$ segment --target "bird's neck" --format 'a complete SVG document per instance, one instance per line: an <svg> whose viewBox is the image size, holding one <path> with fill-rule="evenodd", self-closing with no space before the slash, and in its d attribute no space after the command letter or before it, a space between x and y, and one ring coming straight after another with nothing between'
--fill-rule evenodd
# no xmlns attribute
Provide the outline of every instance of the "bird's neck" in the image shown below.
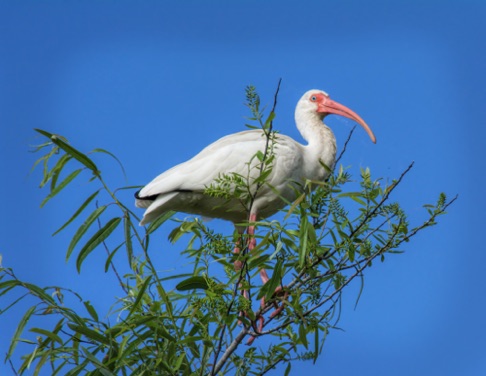
<svg viewBox="0 0 486 376"><path fill-rule="evenodd" d="M333 166L336 154L336 140L334 135L330 128L323 123L324 116L322 114L312 113L300 113L296 112L295 116L296 124L302 136L308 143L305 149L308 158L325 163L328 167L332 168Z"/></svg>

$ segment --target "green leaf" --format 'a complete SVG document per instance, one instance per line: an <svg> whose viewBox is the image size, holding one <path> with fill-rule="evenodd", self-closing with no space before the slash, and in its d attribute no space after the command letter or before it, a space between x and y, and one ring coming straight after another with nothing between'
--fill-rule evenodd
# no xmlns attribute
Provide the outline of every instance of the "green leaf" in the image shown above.
<svg viewBox="0 0 486 376"><path fill-rule="evenodd" d="M71 182L82 170L83 169L79 169L74 171L70 174L58 185L57 185L41 203L40 207L42 208L49 200L55 196Z"/></svg>
<svg viewBox="0 0 486 376"><path fill-rule="evenodd" d="M36 306L33 306L29 308L20 321L16 329L10 344L8 351L6 355L6 359L10 359L20 339L20 335L21 335L26 325L33 314L35 312Z"/></svg>
<svg viewBox="0 0 486 376"><path fill-rule="evenodd" d="M284 373L284 376L288 376L290 374L291 368L291 363L289 362Z"/></svg>
<svg viewBox="0 0 486 376"><path fill-rule="evenodd" d="M39 129L33 129L36 131L49 138L52 142L58 146L89 169L93 171L97 176L99 173L98 169L94 162L84 154L79 151L62 140L56 135L50 133Z"/></svg>
<svg viewBox="0 0 486 376"><path fill-rule="evenodd" d="M174 215L176 213L173 211L168 211L159 217L148 226L147 230L147 234L149 234L153 232L164 223Z"/></svg>
<svg viewBox="0 0 486 376"><path fill-rule="evenodd" d="M91 151L94 153L103 153L108 155L112 157L119 165L126 180L127 176L125 170L122 163L121 162L114 154L104 149L100 148L97 148Z"/></svg>
<svg viewBox="0 0 486 376"><path fill-rule="evenodd" d="M112 262L113 257L115 256L117 252L125 243L126 242L124 242L119 245L112 251L109 254L108 258L106 259L104 271L106 272L104 273L108 272L110 266Z"/></svg>
<svg viewBox="0 0 486 376"><path fill-rule="evenodd" d="M293 213L295 209L302 201L305 198L306 194L304 193L298 197L292 204L288 210L287 213L284 218L284 221L288 219L289 216Z"/></svg>
<svg viewBox="0 0 486 376"><path fill-rule="evenodd" d="M274 111L272 111L269 115L264 124L264 128L266 129L270 128L271 123L275 118L276 115Z"/></svg>
<svg viewBox="0 0 486 376"><path fill-rule="evenodd" d="M143 298L146 290L150 284L152 277L153 276L149 276L144 282L143 284L138 292L137 296L131 307L130 311L127 317L127 319L137 310L139 305Z"/></svg>
<svg viewBox="0 0 486 376"><path fill-rule="evenodd" d="M169 235L168 238L170 242L175 243L180 237L189 232L190 232L193 227L198 225L198 224L197 220L194 220L190 221L186 221L181 223L181 225L173 229Z"/></svg>
<svg viewBox="0 0 486 376"><path fill-rule="evenodd" d="M6 280L8 281L1 282L0 285L0 296L1 296L5 294L9 291L16 287L16 286L21 285L19 281L13 280ZM6 308L2 308L2 312L5 312Z"/></svg>
<svg viewBox="0 0 486 376"><path fill-rule="evenodd" d="M189 290L200 289L207 290L209 287L206 278L201 276L193 276L177 284L176 289L179 291L185 291Z"/></svg>
<svg viewBox="0 0 486 376"><path fill-rule="evenodd" d="M41 358L38 362L34 371L33 376L38 376L40 373L41 369L47 361L49 358L49 356L50 354L46 352ZM57 374L55 373L51 374L54 376ZM29 365L30 366L26 368L28 368L31 366Z"/></svg>
<svg viewBox="0 0 486 376"><path fill-rule="evenodd" d="M307 246L308 242L308 233L309 225L311 225L308 221L307 217L305 215L301 217L300 229L299 234L300 241L299 262L299 266L302 267L305 265L305 262L309 251Z"/></svg>
<svg viewBox="0 0 486 376"><path fill-rule="evenodd" d="M50 188L51 192L56 186L59 176L67 162L73 158L70 155L64 154L59 159L56 164L51 170L50 172L45 178L43 182L44 184L48 182L49 176L51 179L51 183ZM43 186L42 182L41 184L41 188Z"/></svg>
<svg viewBox="0 0 486 376"><path fill-rule="evenodd" d="M105 336L99 332L91 329L85 326L72 323L67 323L68 327L75 332L80 334L91 340L107 345L111 345L112 343L111 339Z"/></svg>
<svg viewBox="0 0 486 376"><path fill-rule="evenodd" d="M85 221L78 229L72 239L68 248L66 256L66 262L71 257L72 252L79 241L96 219L103 213L107 206L103 205L92 212Z"/></svg>
<svg viewBox="0 0 486 376"><path fill-rule="evenodd" d="M355 253L356 249L354 245L355 244L349 243L347 245L347 253L350 261L353 262L354 262L355 258Z"/></svg>
<svg viewBox="0 0 486 376"><path fill-rule="evenodd" d="M77 210L70 219L66 222L57 230L52 234L52 236L56 235L58 233L68 226L73 220L77 218L82 211L86 208L93 199L97 196L100 191L98 190L97 190L85 200L85 201Z"/></svg>
<svg viewBox="0 0 486 376"><path fill-rule="evenodd" d="M255 184L261 183L265 183L268 177L272 172L272 168L268 168L266 169L260 173L260 175L252 182Z"/></svg>
<svg viewBox="0 0 486 376"><path fill-rule="evenodd" d="M128 261L130 269L132 267L133 251L132 240L131 229L131 225L130 216L127 210L124 213L124 234Z"/></svg>
<svg viewBox="0 0 486 376"><path fill-rule="evenodd" d="M266 262L270 259L270 256L265 254L264 255L260 255L255 257L251 257L249 261L248 262L248 269L251 270L255 269Z"/></svg>
<svg viewBox="0 0 486 376"><path fill-rule="evenodd" d="M255 155L255 156L261 163L264 159L264 155L262 151L258 150L256 154Z"/></svg>
<svg viewBox="0 0 486 376"><path fill-rule="evenodd" d="M39 328L32 328L28 331L41 334L47 337L54 342L58 342L61 345L63 345L63 342L61 338L56 334L47 330Z"/></svg>
<svg viewBox="0 0 486 376"><path fill-rule="evenodd" d="M52 305L55 305L55 302L51 295L47 294L43 289L33 284L27 283L20 283L20 286L21 285L28 289L31 293L39 298L45 302Z"/></svg>
<svg viewBox="0 0 486 376"><path fill-rule="evenodd" d="M299 339L306 349L308 349L307 333L306 330L305 326L302 322L299 326Z"/></svg>
<svg viewBox="0 0 486 376"><path fill-rule="evenodd" d="M282 259L278 259L272 272L272 276L267 282L261 289L258 295L258 299L262 298L264 295L266 300L270 300L273 296L277 287L281 284L282 276L282 269L283 263Z"/></svg>
<svg viewBox="0 0 486 376"><path fill-rule="evenodd" d="M83 303L88 312L93 319L94 320L97 322L99 321L99 319L96 311L89 301L84 301Z"/></svg>
<svg viewBox="0 0 486 376"><path fill-rule="evenodd" d="M174 369L174 371L178 371L181 366L184 359L186 357L186 353L184 352L182 352L179 356L176 362Z"/></svg>
<svg viewBox="0 0 486 376"><path fill-rule="evenodd" d="M110 220L92 236L80 251L77 258L76 265L78 272L80 272L81 266L86 257L115 230L119 223L120 223L121 219L120 217L115 217Z"/></svg>

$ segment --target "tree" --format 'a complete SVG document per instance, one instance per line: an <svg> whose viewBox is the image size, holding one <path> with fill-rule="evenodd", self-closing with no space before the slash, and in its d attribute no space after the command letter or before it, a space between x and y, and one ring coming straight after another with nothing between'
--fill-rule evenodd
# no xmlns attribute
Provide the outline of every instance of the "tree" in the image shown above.
<svg viewBox="0 0 486 376"><path fill-rule="evenodd" d="M41 287L18 279L11 268L0 268L0 296L9 297L0 314L17 307L18 302L29 296L36 302L24 312L15 331L6 358L18 375L33 369L35 374L48 367L53 374L79 375L179 375L266 374L280 363L287 363L285 374L290 373L292 361L317 359L329 333L337 324L343 290L356 279L363 283L363 272L378 260L384 261L387 254L402 252L401 247L420 231L436 224L436 220L456 198L449 200L441 193L435 205L424 205L427 215L423 222L412 226L398 203L391 201L391 195L411 168L413 163L395 180L385 186L372 177L369 169L361 169L359 183L353 180L350 169L345 169L339 162L352 136L351 132L334 170L326 182L306 182L296 199L278 219L257 222L257 248L248 253L248 235L218 233L196 217L180 221L172 218L174 213L166 213L148 226L140 228L138 215L132 209L132 202L126 203L120 199L120 191L139 187L112 188L94 162L98 158L115 156L103 149L93 149L91 157L72 146L64 137L37 129L48 140L36 149L44 153L35 164L44 166L42 185L49 189L42 206L78 179L87 178L93 189L82 204L55 233L84 218L67 248L67 259L76 256L76 268L81 274L83 263L92 252L106 249L105 270L119 285L122 298L114 298L111 317L100 318L94 306L74 292L58 287ZM253 87L247 87L246 94L252 122L263 129L267 140L266 149L249 161L248 169L257 168L259 173L257 179L234 174L222 176L205 190L207 195L240 200L249 209L272 168L274 146L278 144L278 134L273 129L278 90L274 99L274 105L267 118L260 108L260 98ZM161 276L150 255L159 251L149 240L161 225L174 227L169 237L172 243L186 241L184 254L193 266L184 274ZM53 327L32 327L31 320L35 315L57 318ZM263 286L255 276L264 266L272 277ZM31 351L20 356L15 351L19 341L31 345ZM121 263L128 261L130 272L121 278L118 272ZM238 255L231 252L236 242L242 249ZM83 305L73 304L66 296L76 297ZM177 281L176 288L166 288L171 281ZM235 271L234 261L243 266ZM120 261L123 252L127 261Z"/></svg>

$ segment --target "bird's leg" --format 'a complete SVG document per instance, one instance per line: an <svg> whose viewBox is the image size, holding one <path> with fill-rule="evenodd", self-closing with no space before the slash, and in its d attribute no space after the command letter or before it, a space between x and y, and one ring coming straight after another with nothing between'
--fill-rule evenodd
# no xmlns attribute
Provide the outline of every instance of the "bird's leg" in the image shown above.
<svg viewBox="0 0 486 376"><path fill-rule="evenodd" d="M250 225L248 228L249 241L249 245L248 247L250 252L255 248L256 244L256 238L254 237L255 227L254 225ZM266 270L261 268L260 272L260 276L263 283L264 284L266 284L269 280L270 279ZM250 213L249 221L251 222L255 222L257 218L257 216L256 212L251 214ZM282 291L282 287L278 286L275 290L274 294L276 295L281 293ZM265 301L263 297L261 300L261 304L262 308L265 304ZM281 311L280 309L279 314ZM274 314L272 317L275 316Z"/></svg>
<svg viewBox="0 0 486 376"><path fill-rule="evenodd" d="M255 226L251 224L248 228L249 242L248 247L250 252L255 248L256 244L255 231ZM261 333L263 329L264 323L264 319L261 314L257 319L253 326L256 333ZM283 311L285 305L281 303L280 307L277 303L274 303L275 307L275 311L270 315L270 319L271 318L275 317ZM270 279L266 270L261 268L260 272L260 276L263 284L266 284ZM257 213L252 213L249 218L249 222L255 222L257 218ZM275 290L274 295L280 295L282 292L282 287L278 286ZM247 342L247 345L251 345L255 339L255 336L251 336ZM259 302L262 309L265 305L265 298L263 297ZM286 291L283 298L285 300L289 294Z"/></svg>
<svg viewBox="0 0 486 376"><path fill-rule="evenodd" d="M254 249L256 245L255 230L255 226L254 224L250 224L247 231L249 238L248 248L250 252ZM257 212L252 212L249 217L249 223L256 222L257 216Z"/></svg>
<svg viewBox="0 0 486 376"><path fill-rule="evenodd" d="M244 232L244 228L240 227L235 228L237 229L239 235L233 251L234 254L237 255L241 252L241 249L240 249L242 241L242 236ZM238 260L234 261L234 267L235 271L241 271L243 265L242 261ZM243 296L247 299L249 299L249 296L248 291L243 289L242 292L241 290ZM241 282L240 284L239 288L240 286L241 288Z"/></svg>
<svg viewBox="0 0 486 376"><path fill-rule="evenodd" d="M234 248L233 252L236 256L237 255L239 254L241 250L240 249L242 240L242 236L245 228L237 227L236 228L239 235ZM242 269L243 265L243 264L240 260L236 260L235 262L234 260L234 268L236 271L240 271Z"/></svg>

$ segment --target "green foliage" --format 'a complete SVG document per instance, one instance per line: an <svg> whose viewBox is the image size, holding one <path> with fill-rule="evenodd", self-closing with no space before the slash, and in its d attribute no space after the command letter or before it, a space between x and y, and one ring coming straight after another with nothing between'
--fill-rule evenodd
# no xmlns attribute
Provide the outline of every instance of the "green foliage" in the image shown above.
<svg viewBox="0 0 486 376"><path fill-rule="evenodd" d="M167 213L145 228L138 227L139 217L117 196L122 190L110 188L94 161L69 143L64 137L37 130L50 141L37 148L45 154L35 163L43 166L42 186L50 187L43 205L87 174L92 190L81 205L54 234L64 231L79 220L81 225L72 230L72 240L67 247L66 258L76 255L76 269L81 273L83 264L90 254L104 248L107 253L105 267L119 283L121 297L113 301L112 314L101 318L94 306L73 292L57 287L41 287L19 280L10 268L0 268L0 296L11 296L11 302L1 310L0 314L16 306L19 301L29 296L36 302L21 315L6 357L19 374L36 374L47 368L52 374L79 375L180 375L265 374L281 363L288 363L284 375L290 374L292 361L315 361L322 351L326 337L337 324L343 291L355 278L363 284L363 272L378 258L384 261L385 255L401 251L401 246L420 231L435 224L437 219L455 199L449 200L442 193L435 205L425 205L427 215L422 223L411 225L399 203L389 201L391 195L413 165L389 185L382 186L379 179L373 179L369 169L362 170L359 184L355 183L350 172L341 166L324 182L308 182L283 219L258 222L257 247L248 253L249 236L217 233L198 219L167 222L174 213ZM262 129L267 141L265 149L248 162L248 174L244 176L233 174L222 176L206 189L207 195L240 200L249 211L254 200L271 171L278 137L272 129L277 96L269 116L265 119L260 107L260 98L253 87L247 87L246 95L253 122ZM150 236L163 223L175 226L169 237L170 242L188 242L183 253L192 265L187 273L162 276L150 256ZM131 271L121 279L114 255L124 251ZM33 327L30 323L34 316L56 317L52 328ZM69 294L82 302L82 309L70 308L63 294ZM259 283L258 273L264 267L271 277L266 284ZM16 351L19 341L31 347L30 352L18 356ZM93 155L116 157L102 149L95 149ZM238 255L232 252L235 243L242 249ZM177 281L175 289L167 289L168 283ZM21 292L21 297L16 299L13 292ZM254 179L253 168L259 171ZM235 260L241 267L235 270Z"/></svg>

